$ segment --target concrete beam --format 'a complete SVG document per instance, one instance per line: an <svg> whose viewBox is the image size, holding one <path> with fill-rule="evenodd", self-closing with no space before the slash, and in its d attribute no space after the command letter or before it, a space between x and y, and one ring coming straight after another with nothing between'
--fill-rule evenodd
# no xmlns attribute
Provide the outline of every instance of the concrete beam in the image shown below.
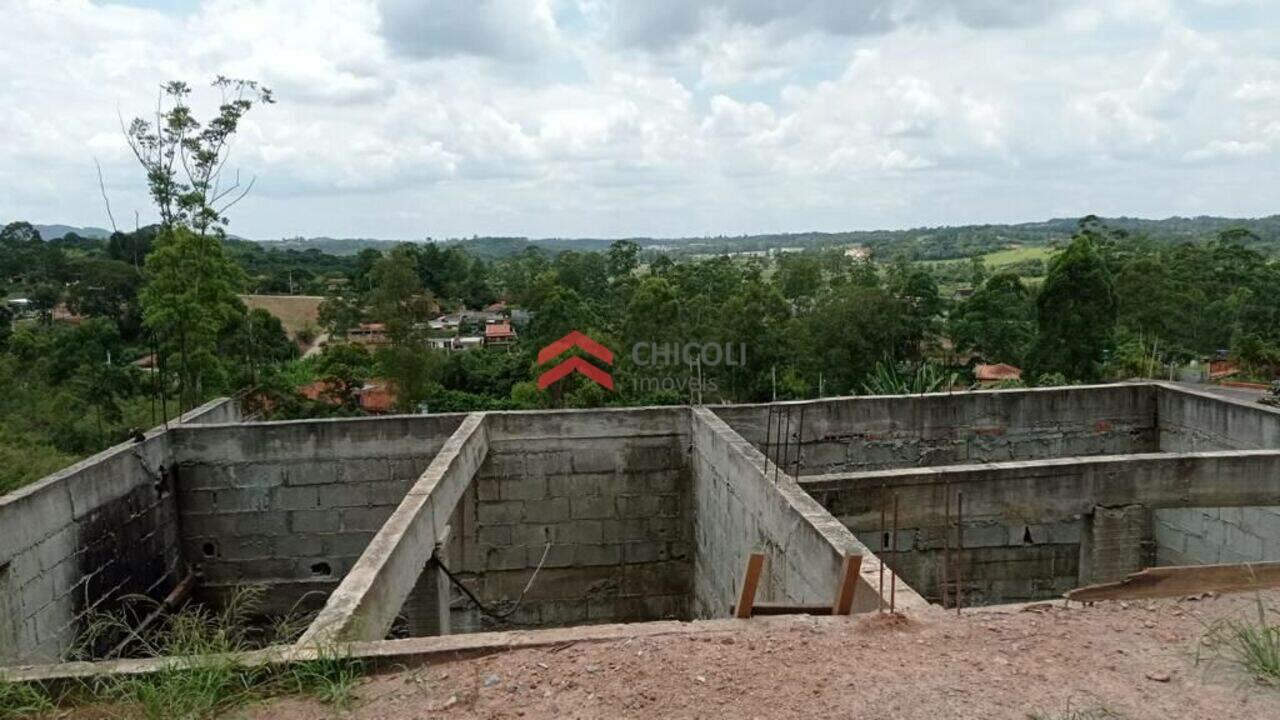
<svg viewBox="0 0 1280 720"><path fill-rule="evenodd" d="M880 560L842 524L800 487L792 477L779 470L714 412L698 406L693 409L694 453L699 456L695 466L695 484L724 483L731 507L696 506L695 523L718 525L699 530L694 574L703 574L703 582L729 574L736 579L748 553L762 550L768 558L764 591L773 590L773 598L766 593L764 599L797 602L830 602L835 595L846 555L863 556L853 612L873 611L881 604L878 589ZM909 610L925 610L930 604L898 578L897 607ZM695 498L703 495L703 504L718 502L707 487L695 491ZM892 572L886 567L886 596L889 592ZM734 518L738 511L749 513L752 518ZM732 596L717 599L727 606Z"/></svg>
<svg viewBox="0 0 1280 720"><path fill-rule="evenodd" d="M487 455L489 445L484 413L472 413L465 418L378 533L329 599L315 620L297 643L297 647L324 646L328 643L384 639L438 543L444 538L450 517Z"/></svg>
<svg viewBox="0 0 1280 720"><path fill-rule="evenodd" d="M1280 506L1280 450L1235 450L1193 453L1159 453L1065 458L1048 460L913 468L802 477L799 485L848 526L859 531L878 530L881 507L891 507L893 494L900 499L899 527L914 528L944 525L945 493L964 492L964 522L1049 523L1091 514L1096 506L1142 505L1150 508Z"/></svg>

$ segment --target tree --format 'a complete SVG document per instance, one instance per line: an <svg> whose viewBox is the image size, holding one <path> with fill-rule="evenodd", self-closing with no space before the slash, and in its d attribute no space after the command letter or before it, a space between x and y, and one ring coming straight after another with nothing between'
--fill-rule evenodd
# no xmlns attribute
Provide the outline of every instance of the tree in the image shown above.
<svg viewBox="0 0 1280 720"><path fill-rule="evenodd" d="M316 370L319 380L327 385L327 394L344 408L351 412L359 408L357 393L371 374L372 358L364 347L356 344L336 342L326 345L316 361Z"/></svg>
<svg viewBox="0 0 1280 720"><path fill-rule="evenodd" d="M229 262L217 237L195 233L184 227L164 228L157 239L155 249L146 261L145 270L147 281L140 294L145 326L159 338L163 351L177 354L180 403L184 409L194 407L203 396L207 384L221 369L217 349L218 336L244 308L236 293L241 277L240 269Z"/></svg>
<svg viewBox="0 0 1280 720"><path fill-rule="evenodd" d="M256 103L274 103L272 92L253 81L230 79L219 75L212 84L223 95L217 115L202 127L187 103L190 87L179 80L163 84L154 121L135 118L125 130L126 139L147 176L147 186L161 218L161 226L145 264L146 284L140 295L145 325L155 334L162 351L177 352L180 405L188 409L199 403L206 386L223 371L216 350L219 335L244 308L235 294L244 277L228 258L221 243L227 221L224 213L247 194L254 182L241 190L239 176L224 184L222 175L239 122Z"/></svg>
<svg viewBox="0 0 1280 720"><path fill-rule="evenodd" d="M13 314L10 310L7 305L0 304L0 351L4 350L7 346L9 338L12 334Z"/></svg>
<svg viewBox="0 0 1280 720"><path fill-rule="evenodd" d="M135 118L125 130L126 138L135 156L146 172L150 192L159 212L163 227L188 226L201 235L211 232L220 236L227 221L224 212L249 193L253 180L241 191L239 176L224 186L222 175L234 135L242 118L257 103L269 104L275 102L271 91L255 82L218 76L212 83L222 94L218 114L203 127L187 103L191 88L181 80L163 84L154 121Z"/></svg>
<svg viewBox="0 0 1280 720"><path fill-rule="evenodd" d="M350 297L339 295L329 295L321 302L318 308L318 321L333 340L340 340L345 337L348 331L356 327L362 320L362 311L358 302Z"/></svg>
<svg viewBox="0 0 1280 720"><path fill-rule="evenodd" d="M1053 259L1037 302L1039 324L1034 356L1034 363L1037 374L1060 373L1072 381L1096 381L1101 377L1103 365L1112 346L1116 315L1116 305L1112 278L1104 261L1093 232L1081 231L1064 251Z"/></svg>
<svg viewBox="0 0 1280 720"><path fill-rule="evenodd" d="M369 295L369 304L376 319L386 324L387 332L393 343L402 344L410 342L417 323L427 318L434 303L429 293L423 291L418 272L416 255L411 245L403 244L398 246L374 265L372 270L373 288Z"/></svg>
<svg viewBox="0 0 1280 720"><path fill-rule="evenodd" d="M990 277L968 298L953 311L949 319L949 331L957 350L974 352L989 362L1002 362L1022 366L1036 336L1035 306L1026 288L1016 274L1001 273Z"/></svg>
<svg viewBox="0 0 1280 720"><path fill-rule="evenodd" d="M608 274L611 279L623 278L631 275L639 265L639 258L640 246L634 242L627 240L618 240L611 244L608 251Z"/></svg>

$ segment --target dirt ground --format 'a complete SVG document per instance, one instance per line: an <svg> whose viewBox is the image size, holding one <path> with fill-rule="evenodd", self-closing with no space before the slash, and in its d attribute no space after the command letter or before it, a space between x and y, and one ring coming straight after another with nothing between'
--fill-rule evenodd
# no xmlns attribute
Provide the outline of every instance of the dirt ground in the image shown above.
<svg viewBox="0 0 1280 720"><path fill-rule="evenodd" d="M253 720L316 720L322 718L890 718L940 720L955 718L1197 718L1280 719L1280 689L1259 686L1222 658L1218 648L1202 646L1208 624L1225 617L1256 617L1258 596L1247 594L1174 600L1099 603L1089 607L1035 606L1019 611L968 611L960 619L950 613L896 620L887 615L845 619L797 617L767 630L744 621L742 631L670 636L512 651L485 657L443 662L365 678L349 711L339 711L310 700L290 698L248 708L243 715ZM1261 597L1270 608L1280 608L1280 591ZM1273 609L1270 623L1280 621Z"/></svg>

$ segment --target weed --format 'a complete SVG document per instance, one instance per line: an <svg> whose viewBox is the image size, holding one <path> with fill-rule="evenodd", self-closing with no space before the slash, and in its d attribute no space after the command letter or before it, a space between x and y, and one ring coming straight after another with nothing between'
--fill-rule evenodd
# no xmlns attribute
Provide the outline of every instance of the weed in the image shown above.
<svg viewBox="0 0 1280 720"><path fill-rule="evenodd" d="M364 673L363 664L340 650L323 648L315 659L293 663L284 670L281 680L285 683L289 691L310 695L327 704L343 708L349 707L354 697L354 691Z"/></svg>
<svg viewBox="0 0 1280 720"><path fill-rule="evenodd" d="M1280 687L1280 626L1268 624L1265 605L1259 594L1256 600L1257 621L1230 619L1225 619L1211 625L1200 645L1215 647L1221 657L1239 666L1260 683L1274 687Z"/></svg>
<svg viewBox="0 0 1280 720"><path fill-rule="evenodd" d="M55 704L44 689L40 686L27 683L10 683L0 676L0 720L17 720L21 718L28 718L55 710Z"/></svg>

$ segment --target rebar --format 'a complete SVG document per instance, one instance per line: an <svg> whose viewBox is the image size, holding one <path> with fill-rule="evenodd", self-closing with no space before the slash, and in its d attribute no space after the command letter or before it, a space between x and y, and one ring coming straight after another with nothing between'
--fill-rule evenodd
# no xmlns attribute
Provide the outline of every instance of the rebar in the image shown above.
<svg viewBox="0 0 1280 720"><path fill-rule="evenodd" d="M944 501L945 511L942 537L944 546L943 551L943 559L941 576L941 604L944 609L948 607L948 591L949 573L951 562L950 544L951 524L951 503L949 482L944 487Z"/></svg>
<svg viewBox="0 0 1280 720"><path fill-rule="evenodd" d="M899 512L898 495L895 493L893 497L893 513L892 536L891 540L892 544L892 552L895 560L895 564L900 566L899 559L897 555L898 549L898 528ZM896 613L896 570L891 569L890 614Z"/></svg>
<svg viewBox="0 0 1280 720"><path fill-rule="evenodd" d="M805 414L805 407L803 404L800 409L798 429L796 435L796 453L794 465L793 477L798 481L800 476L800 467Z"/></svg>
<svg viewBox="0 0 1280 720"><path fill-rule="evenodd" d="M888 541L886 529L885 485L882 485L881 499L880 526L880 544L879 573L879 593L878 612L883 613L884 609L884 578L885 558Z"/></svg>
<svg viewBox="0 0 1280 720"><path fill-rule="evenodd" d="M764 460L762 466L762 473L767 479L767 474L769 458L769 452L771 440L774 408L771 404L768 408L766 431L763 442L764 456Z"/></svg>
<svg viewBox="0 0 1280 720"><path fill-rule="evenodd" d="M957 547L955 573L956 577L955 599L957 614L959 616L962 606L962 555L964 547L963 544L963 493L959 492L957 498Z"/></svg>

